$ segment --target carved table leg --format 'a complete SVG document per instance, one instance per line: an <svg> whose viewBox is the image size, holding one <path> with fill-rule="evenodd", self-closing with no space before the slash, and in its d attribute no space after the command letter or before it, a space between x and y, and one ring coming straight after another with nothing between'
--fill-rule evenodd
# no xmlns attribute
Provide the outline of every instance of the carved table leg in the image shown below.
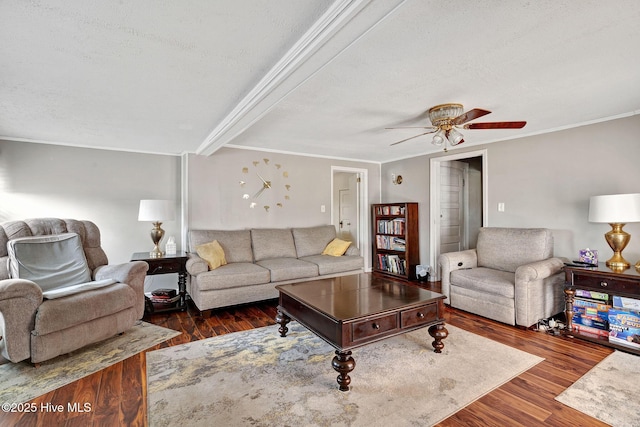
<svg viewBox="0 0 640 427"><path fill-rule="evenodd" d="M564 288L565 298L565 315L566 327L564 332L567 337L573 337L573 329L572 322L574 311L575 289L569 288Z"/></svg>
<svg viewBox="0 0 640 427"><path fill-rule="evenodd" d="M348 374L354 369L356 364L354 359L351 357L352 351L345 351L335 350L336 357L335 355L332 361L332 366L339 374L337 378L337 381L340 387L339 388L340 391L349 391L349 386L351 379Z"/></svg>
<svg viewBox="0 0 640 427"><path fill-rule="evenodd" d="M448 336L448 331L445 327L443 323L439 324L433 325L428 329L429 334L435 339L432 344L435 353L441 353L444 346L443 340Z"/></svg>
<svg viewBox="0 0 640 427"><path fill-rule="evenodd" d="M275 320L276 323L280 324L280 328L277 330L281 333L280 334L281 337L285 337L288 331L287 325L291 320L287 315L278 310Z"/></svg>

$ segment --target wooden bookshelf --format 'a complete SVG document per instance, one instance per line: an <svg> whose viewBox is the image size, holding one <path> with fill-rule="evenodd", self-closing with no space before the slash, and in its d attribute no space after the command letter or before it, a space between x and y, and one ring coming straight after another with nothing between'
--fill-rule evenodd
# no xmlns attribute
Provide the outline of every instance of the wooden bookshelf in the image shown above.
<svg viewBox="0 0 640 427"><path fill-rule="evenodd" d="M420 263L419 246L418 203L386 203L386 204L372 204L372 225L373 237L372 264L374 272L387 275L406 280L416 280L416 265Z"/></svg>

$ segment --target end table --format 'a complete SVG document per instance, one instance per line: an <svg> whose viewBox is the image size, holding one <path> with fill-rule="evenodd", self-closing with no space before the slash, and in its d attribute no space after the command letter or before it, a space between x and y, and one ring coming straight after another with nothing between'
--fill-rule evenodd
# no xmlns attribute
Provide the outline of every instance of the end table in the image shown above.
<svg viewBox="0 0 640 427"><path fill-rule="evenodd" d="M173 307L158 309L154 309L154 312L176 311L175 310L185 311L187 307L186 304L186 279L187 275L186 264L188 257L185 252L180 251L175 254L166 254L161 257L155 258L151 257L150 252L137 252L132 255L131 261L143 261L148 263L149 267L146 275L153 275L174 273L178 273L178 289L179 299Z"/></svg>

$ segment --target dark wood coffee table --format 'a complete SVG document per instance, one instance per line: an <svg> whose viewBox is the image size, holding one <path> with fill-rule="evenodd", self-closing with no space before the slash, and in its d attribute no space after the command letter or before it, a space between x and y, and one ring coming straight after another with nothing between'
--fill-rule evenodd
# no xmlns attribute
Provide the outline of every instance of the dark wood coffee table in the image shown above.
<svg viewBox="0 0 640 427"><path fill-rule="evenodd" d="M442 340L448 336L443 317L445 296L410 284L371 274L361 274L276 286L279 291L279 303L276 321L280 326L279 331L281 336L285 337L288 331L287 324L292 319L296 320L335 348L335 356L332 361L333 368L339 373L337 380L340 391L348 391L351 380L348 374L356 367L351 350L358 347L393 336L429 326L429 333L434 339L432 344L436 353L440 353L444 346Z"/></svg>

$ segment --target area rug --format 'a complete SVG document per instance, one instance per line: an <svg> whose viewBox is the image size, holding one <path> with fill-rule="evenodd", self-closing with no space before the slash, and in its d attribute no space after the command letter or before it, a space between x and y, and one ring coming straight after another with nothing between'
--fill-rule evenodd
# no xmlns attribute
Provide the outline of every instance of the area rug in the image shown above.
<svg viewBox="0 0 640 427"><path fill-rule="evenodd" d="M560 402L577 410L613 426L621 426L628 427L640 425L640 357L620 351L614 351L556 398Z"/></svg>
<svg viewBox="0 0 640 427"><path fill-rule="evenodd" d="M141 321L123 334L56 358L43 362L37 369L28 361L17 363L7 363L0 365L0 402L23 403L112 365L147 349L180 334L180 332L154 325Z"/></svg>
<svg viewBox="0 0 640 427"><path fill-rule="evenodd" d="M335 372L331 366L334 349L296 322L292 322L286 338L279 337L276 325L248 331L229 334L147 353L148 413L150 426L335 426L378 426L433 425L540 362L541 358L448 325L449 336L444 340L445 346L441 354L433 353L432 340L425 328L352 350L357 367L351 373L351 391L339 392Z"/></svg>

